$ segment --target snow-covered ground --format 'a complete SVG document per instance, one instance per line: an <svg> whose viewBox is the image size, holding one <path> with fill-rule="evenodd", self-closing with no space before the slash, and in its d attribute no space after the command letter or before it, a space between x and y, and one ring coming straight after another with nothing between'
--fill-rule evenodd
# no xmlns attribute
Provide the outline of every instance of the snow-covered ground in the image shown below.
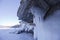
<svg viewBox="0 0 60 40"><path fill-rule="evenodd" d="M25 33L17 34L13 32L17 30L14 28L8 28L6 29L0 29L0 40L34 40L32 35L28 33Z"/></svg>

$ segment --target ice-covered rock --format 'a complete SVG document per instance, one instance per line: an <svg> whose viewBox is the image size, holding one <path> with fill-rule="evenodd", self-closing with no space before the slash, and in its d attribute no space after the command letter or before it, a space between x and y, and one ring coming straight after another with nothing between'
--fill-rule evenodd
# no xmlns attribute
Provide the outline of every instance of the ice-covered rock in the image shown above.
<svg viewBox="0 0 60 40"><path fill-rule="evenodd" d="M35 27L34 27L34 39L36 39L36 40L60 40L60 31L59 30L60 30L60 27L59 26L60 26L60 21L59 20L60 20L59 16L60 17L60 0L28 0L28 1L27 0L24 2L24 0L23 1L21 5L22 7L19 8L17 15L19 17L19 20L22 20L28 23L35 23ZM33 15L30 15L30 13ZM31 16L32 18L30 18ZM29 20L29 18L31 19ZM23 5L22 5L23 4ZM25 4L25 5L24 5ZM24 6L25 6L25 7ZM21 8L21 9L20 9ZM29 15L28 15L29 14Z"/></svg>

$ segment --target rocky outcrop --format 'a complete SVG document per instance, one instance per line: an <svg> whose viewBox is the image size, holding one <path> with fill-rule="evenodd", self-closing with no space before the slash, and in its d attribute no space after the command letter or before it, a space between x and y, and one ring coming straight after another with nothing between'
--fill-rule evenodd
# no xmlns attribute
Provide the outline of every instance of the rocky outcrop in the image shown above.
<svg viewBox="0 0 60 40"><path fill-rule="evenodd" d="M60 31L59 30L60 30L60 21L59 22L60 18L59 18L60 17L60 14L59 14L60 12L59 12L60 11L60 0L25 0L25 1L23 0L22 3L20 6L16 16L17 15L19 17L19 20L25 21L23 22L34 23L35 24L35 27L34 27L34 39L36 40L37 39L37 40L59 40L60 39ZM32 16L30 15L31 12ZM20 8L21 7L21 9ZM26 3L26 4L25 4ZM24 6L23 5L24 5ZM22 6L22 7L21 7ZM31 17L31 18L30 18Z"/></svg>
<svg viewBox="0 0 60 40"><path fill-rule="evenodd" d="M31 0L26 1L28 0L22 0L24 1L21 0L21 1L20 5L21 4L18 10L17 15L19 18L19 20L27 21L28 23L32 23L33 21L32 22L33 18L33 15L29 12L28 11L30 10L28 10L30 6L29 7L30 3ZM31 17L30 18L30 16L31 16ZM29 21L28 22L28 20L29 20Z"/></svg>
<svg viewBox="0 0 60 40"><path fill-rule="evenodd" d="M33 6L35 6L41 8L41 10L45 13L43 14L44 18L45 19L47 15L50 15L48 14L47 14L51 9L54 5L60 4L60 2L59 4L60 0L21 0L20 5L18 10L17 15L19 18L19 20L21 20L25 21L29 23L33 23L33 19L34 15L30 12L30 8ZM46 16L45 17L45 15L46 15Z"/></svg>

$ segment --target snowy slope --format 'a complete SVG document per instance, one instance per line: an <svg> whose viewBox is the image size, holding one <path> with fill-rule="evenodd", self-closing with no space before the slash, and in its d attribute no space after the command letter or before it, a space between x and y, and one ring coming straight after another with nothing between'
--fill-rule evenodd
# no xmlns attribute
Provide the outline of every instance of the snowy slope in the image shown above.
<svg viewBox="0 0 60 40"><path fill-rule="evenodd" d="M31 34L23 33L20 34L10 33L16 30L14 29L0 29L0 40L33 40L33 36Z"/></svg>

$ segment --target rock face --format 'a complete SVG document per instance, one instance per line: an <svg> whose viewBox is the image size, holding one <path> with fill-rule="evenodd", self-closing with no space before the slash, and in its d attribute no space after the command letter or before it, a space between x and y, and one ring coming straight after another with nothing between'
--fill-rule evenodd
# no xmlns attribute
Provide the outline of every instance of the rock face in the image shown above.
<svg viewBox="0 0 60 40"><path fill-rule="evenodd" d="M29 23L30 23L34 22L31 20L33 20L33 16L31 12L27 12L29 11L28 8L29 10L29 5L31 0L26 1L28 0L24 0L20 2L22 3L21 4L18 10L17 15L19 17L19 21L20 19ZM31 16L31 17L30 18L30 16ZM28 22L28 20L29 20L29 21Z"/></svg>
<svg viewBox="0 0 60 40"><path fill-rule="evenodd" d="M21 4L18 10L17 15L19 18L19 20L21 20L25 21L29 23L31 22L32 24L33 20L32 22L33 18L33 15L30 11L29 9L33 6L39 7L42 11L48 15L47 13L50 9L51 11L51 9L53 6L57 6L57 3L59 6L59 3L60 5L59 0L27 0L29 1L25 0L23 0L19 3ZM28 22L28 20L29 20L29 21Z"/></svg>
<svg viewBox="0 0 60 40"><path fill-rule="evenodd" d="M59 32L60 28L60 20L59 22L60 18L59 19L60 15L60 0L25 0L21 1L20 5L21 4L18 10L17 15L19 18L19 20L22 20L28 23L32 23L33 24L34 23L35 24L34 31L34 39L37 40L60 40L60 30Z"/></svg>

